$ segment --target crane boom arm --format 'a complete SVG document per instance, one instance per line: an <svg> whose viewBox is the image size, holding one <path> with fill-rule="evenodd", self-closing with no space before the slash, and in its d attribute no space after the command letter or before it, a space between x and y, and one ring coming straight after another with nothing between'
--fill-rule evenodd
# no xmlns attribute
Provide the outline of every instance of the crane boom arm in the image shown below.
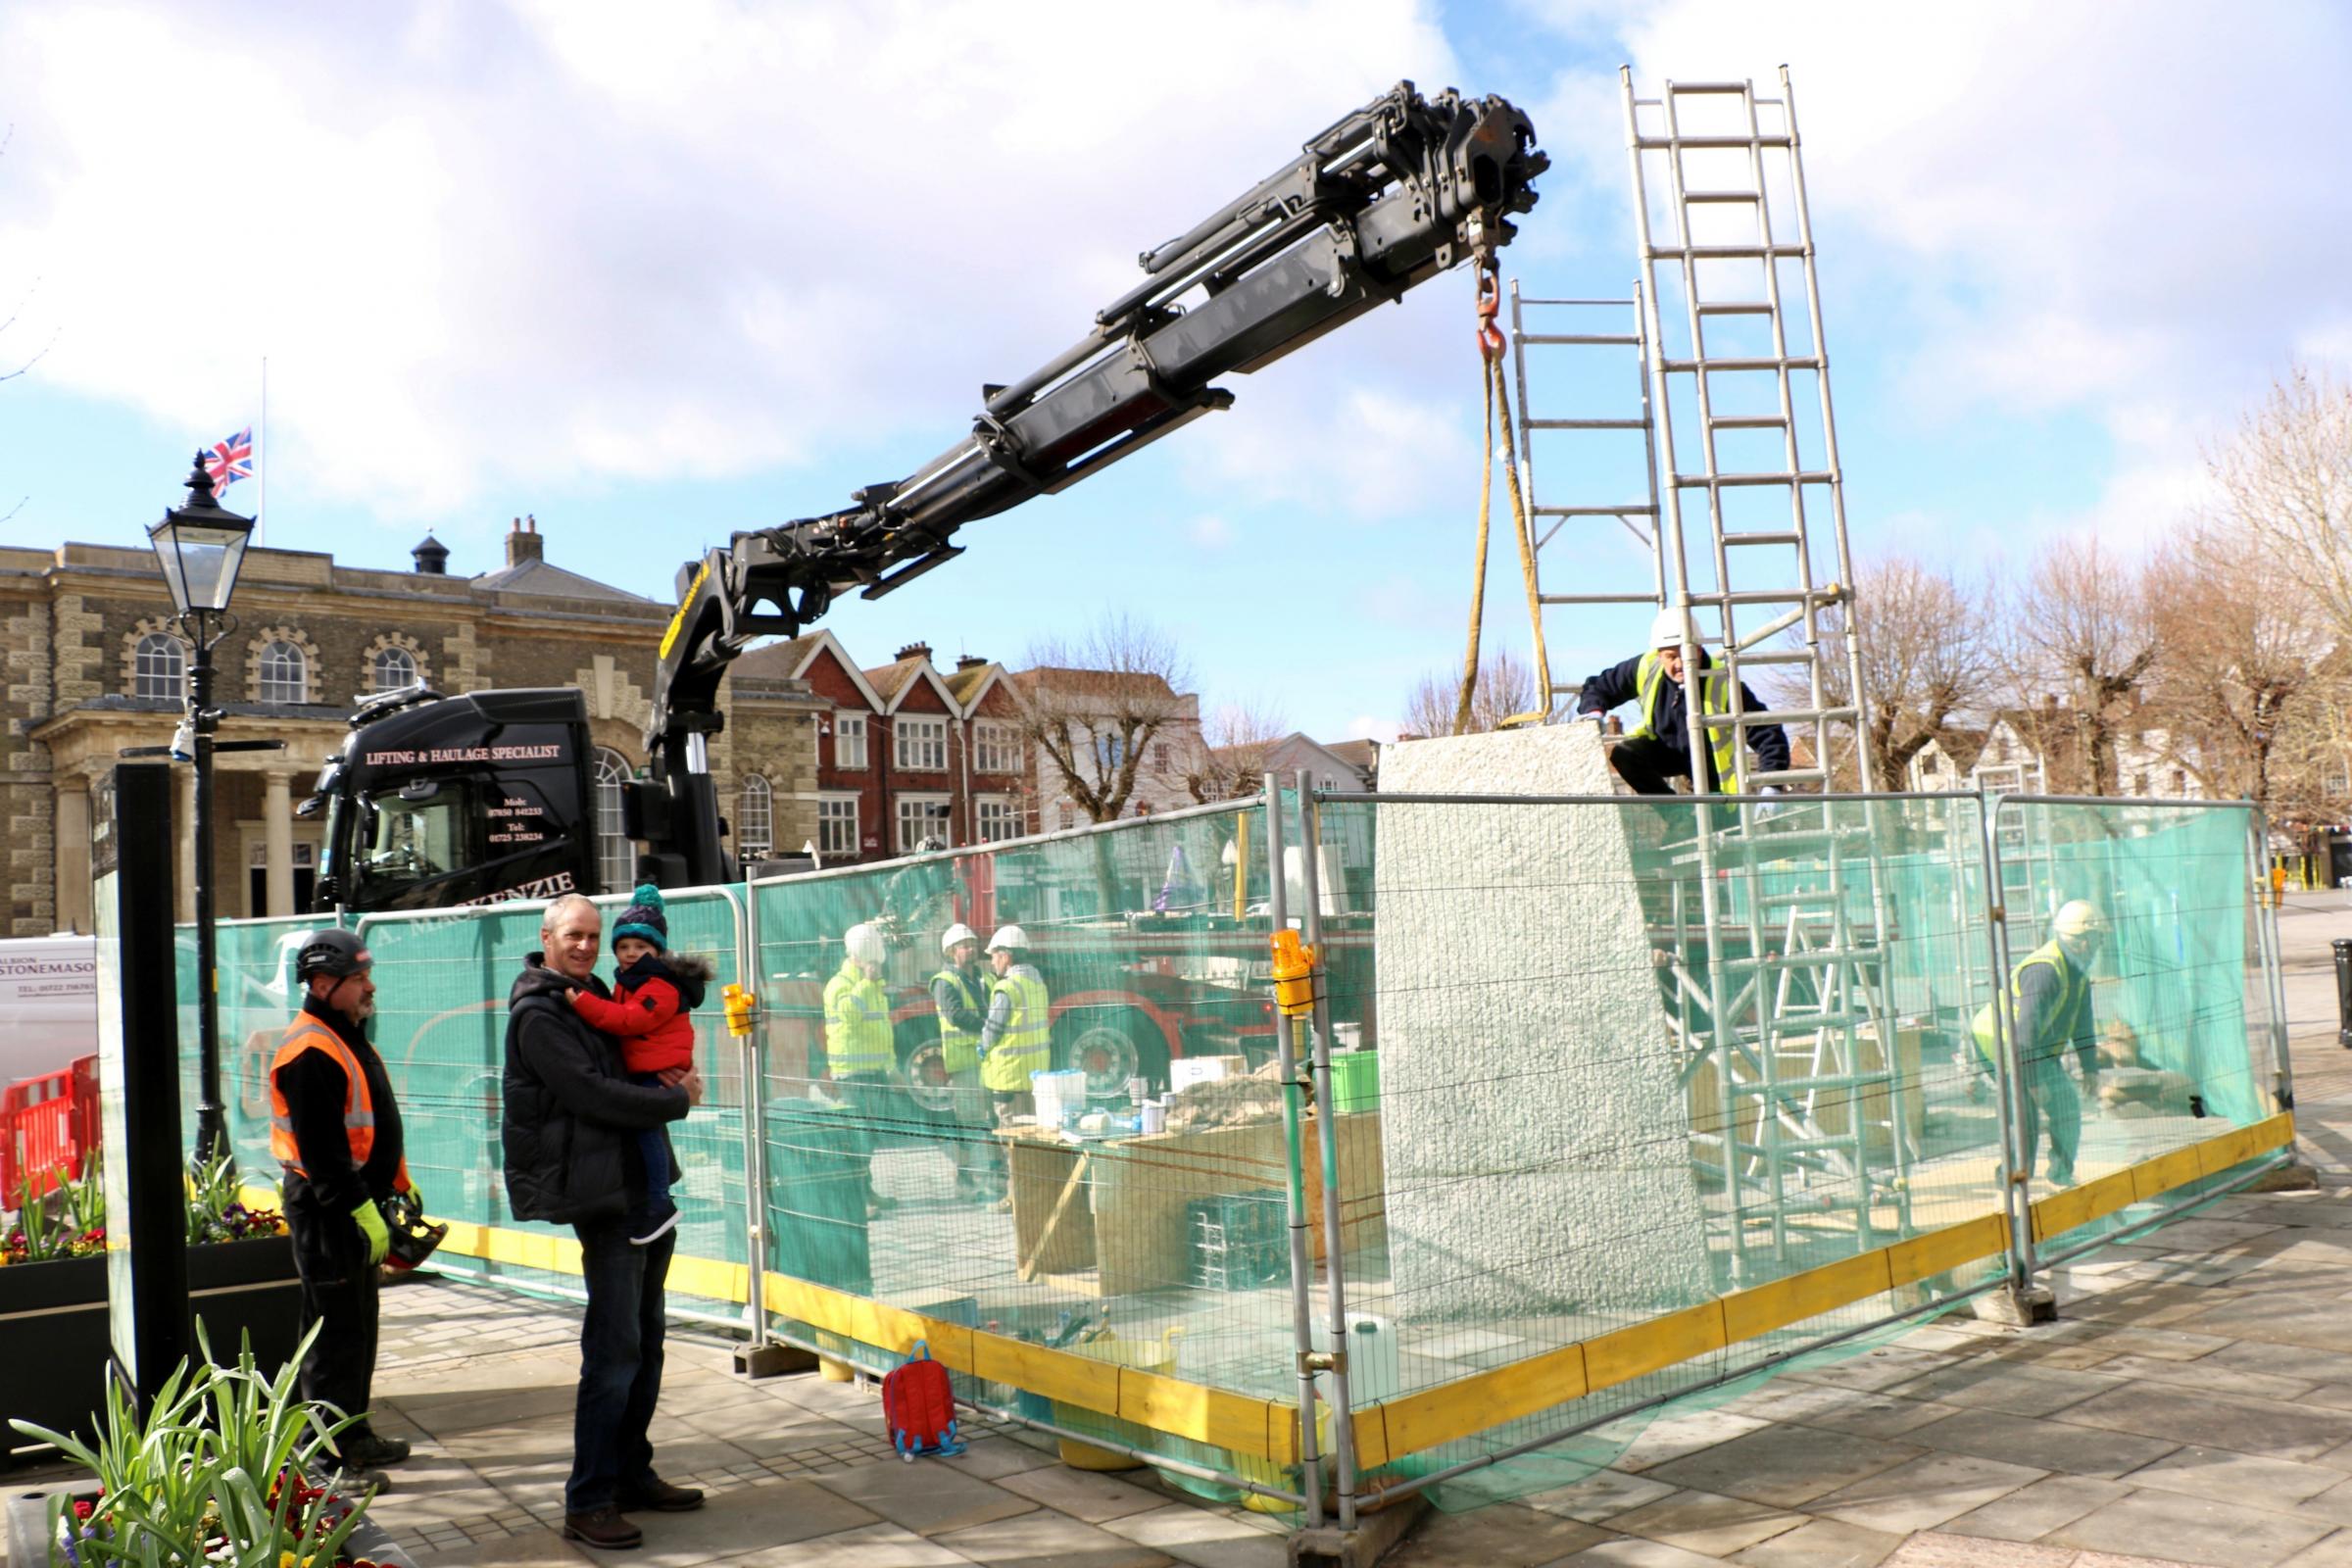
<svg viewBox="0 0 2352 1568"><path fill-rule="evenodd" d="M655 778L633 797L640 831L662 860L663 880L717 881L730 876L703 748L723 721L715 700L726 667L756 638L799 635L850 589L875 599L962 553L951 540L959 527L1074 484L1233 398L1214 378L1258 369L1475 254L1489 256L1516 232L1508 218L1534 206L1534 180L1548 165L1526 116L1500 97L1423 96L1405 81L1308 139L1298 158L1183 235L1140 257L1145 280L1098 313L1087 335L1015 383L987 387L970 434L906 477L857 490L849 509L737 535L679 571L679 608L661 643L647 742Z"/></svg>

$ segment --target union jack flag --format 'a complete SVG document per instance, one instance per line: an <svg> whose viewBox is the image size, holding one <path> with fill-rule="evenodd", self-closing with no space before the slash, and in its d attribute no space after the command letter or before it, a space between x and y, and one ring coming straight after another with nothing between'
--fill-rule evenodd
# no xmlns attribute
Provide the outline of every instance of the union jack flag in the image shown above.
<svg viewBox="0 0 2352 1568"><path fill-rule="evenodd" d="M211 448L205 460L206 468L214 482L216 495L223 493L236 479L253 477L253 455L252 428L247 428L217 443Z"/></svg>

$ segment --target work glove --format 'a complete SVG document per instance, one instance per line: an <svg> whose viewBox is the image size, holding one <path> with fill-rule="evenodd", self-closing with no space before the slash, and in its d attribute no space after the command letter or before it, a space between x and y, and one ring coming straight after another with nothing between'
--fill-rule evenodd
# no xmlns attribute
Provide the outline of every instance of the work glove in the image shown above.
<svg viewBox="0 0 2352 1568"><path fill-rule="evenodd" d="M370 1266L380 1264L388 1253L390 1235L384 1219L374 1200L365 1200L351 1211L352 1217L366 1240L368 1251L367 1260Z"/></svg>

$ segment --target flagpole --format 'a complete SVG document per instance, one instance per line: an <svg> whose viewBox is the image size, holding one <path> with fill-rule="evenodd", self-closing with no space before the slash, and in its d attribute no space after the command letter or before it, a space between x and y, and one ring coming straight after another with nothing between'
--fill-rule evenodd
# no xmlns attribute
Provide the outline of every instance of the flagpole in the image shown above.
<svg viewBox="0 0 2352 1568"><path fill-rule="evenodd" d="M268 360L266 356L262 358L261 410L261 444L256 456L256 464L259 488L257 498L256 528L257 541L266 540L268 465L266 459L268 451Z"/></svg>

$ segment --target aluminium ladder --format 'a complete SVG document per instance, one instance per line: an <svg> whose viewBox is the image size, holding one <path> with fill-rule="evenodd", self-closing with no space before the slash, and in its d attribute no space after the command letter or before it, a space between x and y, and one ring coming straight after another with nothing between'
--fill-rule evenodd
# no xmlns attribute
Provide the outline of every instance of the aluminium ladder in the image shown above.
<svg viewBox="0 0 2352 1568"><path fill-rule="evenodd" d="M1638 99L1622 74L1641 270L1630 300L1543 300L1512 293L1518 449L1539 531L1539 602L1547 615L1586 617L1594 607L1684 605L1726 678L1733 711L1691 725L1692 777L1701 777L1709 730L1736 734L1732 786L1743 796L1769 784L1802 796L1831 790L1841 740L1864 788L1872 778L1850 606L1851 574L1813 252L1787 71L1780 99L1758 99L1750 83L1668 83L1660 99ZM1670 1009L1686 1081L1712 1070L1724 1126L1695 1134L1724 1173L1734 1277L1747 1278L1758 1241L1781 1268L1822 1212L1827 1182L1861 1237L1910 1226L1907 1175L1919 1152L1903 1119L1886 964L1886 906L1873 850L1875 811L1787 803L1770 823L1746 807L1692 845L1695 879L1675 881L1664 941L1676 1003ZM1556 366L1563 350L1616 357L1604 376L1630 373L1637 393L1628 412L1540 416L1530 397L1531 360ZM1563 532L1583 519L1615 519L1644 547L1642 587L1608 570L1614 530ZM1803 745L1787 770L1752 769L1746 730L1781 723ZM1614 499L1560 505L1544 483L1560 466ZM1743 710L1744 665L1778 666L1755 710ZM1667 238L1652 230L1652 184L1667 201ZM1844 1125L1833 1136L1822 1125L1831 1102L1843 1102ZM1546 621L1551 647L1577 640ZM1581 461L1558 462L1573 431ZM1638 452L1639 480L1627 480L1629 450Z"/></svg>

